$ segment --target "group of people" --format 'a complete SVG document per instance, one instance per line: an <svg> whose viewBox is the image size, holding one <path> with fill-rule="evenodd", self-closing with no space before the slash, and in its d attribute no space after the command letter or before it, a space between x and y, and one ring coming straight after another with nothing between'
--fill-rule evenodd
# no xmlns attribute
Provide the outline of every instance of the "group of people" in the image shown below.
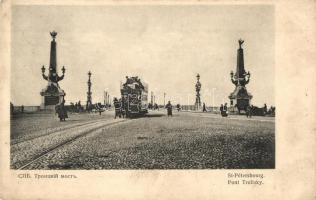
<svg viewBox="0 0 316 200"><path fill-rule="evenodd" d="M70 112L73 112L78 113L83 112L84 108L81 106L81 102L79 101L75 103L75 104L71 102L70 105Z"/></svg>
<svg viewBox="0 0 316 200"><path fill-rule="evenodd" d="M245 111L246 109L246 116L247 118L251 118L253 114L254 108L254 106L252 105L247 105Z"/></svg>
<svg viewBox="0 0 316 200"><path fill-rule="evenodd" d="M150 103L148 105L148 109L159 110L159 107L157 103L152 103L154 104Z"/></svg>
<svg viewBox="0 0 316 200"><path fill-rule="evenodd" d="M225 105L221 104L220 108L220 112L222 117L227 117L228 116L228 112L227 103L223 104Z"/></svg>
<svg viewBox="0 0 316 200"><path fill-rule="evenodd" d="M117 117L121 118L125 118L126 114L126 110L124 101L120 98L121 99L117 99L116 96L113 100L113 102L115 110L115 118L114 116L115 120Z"/></svg>
<svg viewBox="0 0 316 200"><path fill-rule="evenodd" d="M265 105L264 103L264 107L260 108L255 107L252 105L247 105L245 109L246 116L247 118L251 118L254 114L256 111L257 113L256 108L263 112L264 116L265 114L274 113L275 111L275 107L271 107L268 111L266 103ZM126 116L126 109L124 103L125 102L121 99L114 98L113 103L114 103L115 113L115 118L119 117L120 118L125 118ZM63 101L55 106L55 110L59 117L60 121L65 121L66 118L68 118L67 110L65 106L65 100L63 100ZM227 117L228 115L228 110L227 103L223 104L221 104L220 109L220 113L222 117ZM167 115L168 117L172 117L172 113L173 107L170 101L168 101L168 102L165 106L165 107L167 111ZM80 101L74 105L72 104L75 109L76 107L80 113L81 107ZM176 108L178 112L182 109L181 108L180 104L176 104ZM207 112L206 107L204 102L202 108L203 112ZM11 102L11 113L13 105ZM154 110L156 106L157 107L158 109L158 104L157 106L155 104ZM101 106L100 108L100 116L101 114ZM98 106L100 105L95 105Z"/></svg>
<svg viewBox="0 0 316 200"><path fill-rule="evenodd" d="M65 105L65 100L63 100L63 101L55 106L55 112L60 120L61 121L65 121L66 118L68 118L68 114L67 110L69 110L71 112L77 112L77 113L85 111L84 110L84 109L81 105L80 101L77 103L76 104L70 103L70 107L69 105L67 109ZM96 103L98 104L91 105L95 111L99 113L100 116L103 111L104 113L104 109L101 104L102 103ZM90 111L90 109L85 109L88 111Z"/></svg>
<svg viewBox="0 0 316 200"><path fill-rule="evenodd" d="M245 110L246 112L246 116L248 117L252 117L252 115L264 116L268 115L273 116L275 116L275 107L272 106L268 109L267 105L265 103L264 106L259 108L259 107L254 106L252 105L248 105Z"/></svg>

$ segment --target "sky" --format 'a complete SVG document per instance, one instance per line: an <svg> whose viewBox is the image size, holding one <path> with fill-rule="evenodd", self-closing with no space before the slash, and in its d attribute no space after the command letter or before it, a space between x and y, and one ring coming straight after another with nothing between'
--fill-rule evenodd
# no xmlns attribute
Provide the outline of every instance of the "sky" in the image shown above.
<svg viewBox="0 0 316 200"><path fill-rule="evenodd" d="M238 39L243 38L245 69L251 73L251 79L247 87L248 91L253 95L252 104L261 106L265 103L275 105L274 85L275 63L275 30L274 7L269 5L160 5L82 6L21 6L14 6L12 12L11 47L11 100L14 105L40 105L41 101L40 91L48 85L41 75L41 68L43 64L48 69L51 37L49 33L54 30L59 33L56 38L57 46L57 69L60 75L62 66L66 68L65 79L59 82L60 87L66 92L66 103L81 101L86 102L88 71L92 71L92 103L103 102L104 91L108 91L112 97L119 96L120 81L124 81L126 76L138 76L149 85L149 92L153 90L157 103L163 104L163 94L166 93L166 101L170 100L174 104L179 103L183 105L194 104L195 98L195 86L197 72L201 77L201 101L210 106L221 104L229 101L228 97L235 87L230 80L230 71L236 71Z"/></svg>

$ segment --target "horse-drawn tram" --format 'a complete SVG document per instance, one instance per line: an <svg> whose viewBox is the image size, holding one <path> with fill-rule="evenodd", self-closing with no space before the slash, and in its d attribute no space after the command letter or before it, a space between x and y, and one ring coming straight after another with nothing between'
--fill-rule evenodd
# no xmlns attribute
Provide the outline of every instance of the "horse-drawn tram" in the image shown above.
<svg viewBox="0 0 316 200"><path fill-rule="evenodd" d="M130 117L142 116L148 113L148 85L137 77L130 77L126 76L126 82L123 84L121 84L120 93L121 91L121 99L114 102L115 110L116 108L116 113L119 117L124 116L131 118Z"/></svg>

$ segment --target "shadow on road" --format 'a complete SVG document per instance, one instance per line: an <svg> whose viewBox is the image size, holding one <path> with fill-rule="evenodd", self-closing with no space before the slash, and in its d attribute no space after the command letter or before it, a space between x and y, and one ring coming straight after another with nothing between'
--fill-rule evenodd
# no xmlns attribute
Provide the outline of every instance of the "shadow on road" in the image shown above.
<svg viewBox="0 0 316 200"><path fill-rule="evenodd" d="M165 114L160 113L157 113L153 114L148 114L144 116L150 118L157 117L162 117L167 115Z"/></svg>

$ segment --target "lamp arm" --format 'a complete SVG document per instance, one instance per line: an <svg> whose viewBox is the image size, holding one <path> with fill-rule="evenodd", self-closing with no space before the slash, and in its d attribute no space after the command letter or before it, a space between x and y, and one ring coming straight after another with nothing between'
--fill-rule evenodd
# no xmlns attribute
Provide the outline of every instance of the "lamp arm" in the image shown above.
<svg viewBox="0 0 316 200"><path fill-rule="evenodd" d="M245 84L248 84L250 80L250 75L248 75L248 77L246 81L245 80Z"/></svg>
<svg viewBox="0 0 316 200"><path fill-rule="evenodd" d="M250 80L250 76L251 76L250 72L248 71L247 75L247 79L245 83L246 84L248 84Z"/></svg>
<svg viewBox="0 0 316 200"><path fill-rule="evenodd" d="M238 81L236 79L235 81L233 77L231 77L231 80L234 85L237 85L238 83Z"/></svg>
<svg viewBox="0 0 316 200"><path fill-rule="evenodd" d="M62 76L58 76L57 79L57 81L63 80L64 76L64 73Z"/></svg>
<svg viewBox="0 0 316 200"><path fill-rule="evenodd" d="M42 77L46 80L48 80L48 76L47 76L43 73L42 72Z"/></svg>

